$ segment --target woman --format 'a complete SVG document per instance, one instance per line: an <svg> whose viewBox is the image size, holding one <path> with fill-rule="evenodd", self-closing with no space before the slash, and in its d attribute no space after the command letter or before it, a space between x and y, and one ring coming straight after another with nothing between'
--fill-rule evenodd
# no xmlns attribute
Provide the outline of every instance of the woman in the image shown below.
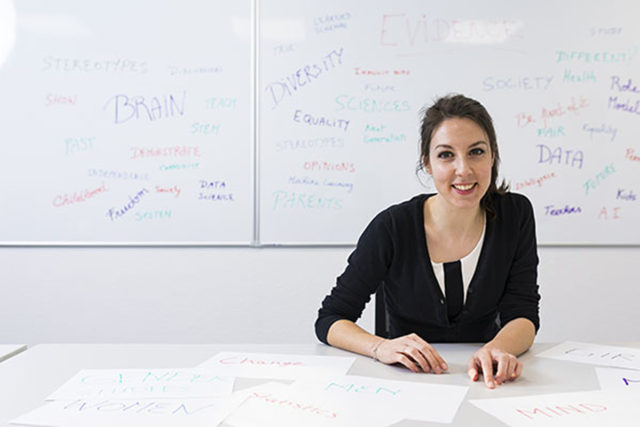
<svg viewBox="0 0 640 427"><path fill-rule="evenodd" d="M532 206L524 196L508 192L505 183L497 188L499 153L491 117L479 102L461 95L442 97L424 113L421 130L421 165L433 179L437 193L419 195L408 201L390 207L376 216L363 233L348 260L348 266L322 304L315 327L318 338L325 343L370 357L388 364L399 363L414 371L441 373L449 368L430 342L486 342L468 362L467 373L474 382L482 375L489 388L520 377L523 364L516 358L531 346L539 326L537 272L538 259ZM382 283L389 323L389 339L369 334L355 324L371 295Z"/></svg>

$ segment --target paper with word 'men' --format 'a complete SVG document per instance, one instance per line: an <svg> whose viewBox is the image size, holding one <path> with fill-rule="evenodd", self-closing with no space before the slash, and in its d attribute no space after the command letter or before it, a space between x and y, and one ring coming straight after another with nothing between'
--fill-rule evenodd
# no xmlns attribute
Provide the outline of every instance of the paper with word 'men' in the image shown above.
<svg viewBox="0 0 640 427"><path fill-rule="evenodd" d="M565 342L536 355L542 357L573 362L640 370L640 348L617 347L575 342Z"/></svg>
<svg viewBox="0 0 640 427"><path fill-rule="evenodd" d="M469 402L512 427L531 426L593 427L612 426L636 426L640 417L640 405L638 405L638 396L633 394L604 391L584 392L525 396L519 397L473 400Z"/></svg>
<svg viewBox="0 0 640 427"><path fill-rule="evenodd" d="M198 398L221 397L232 394L234 377L221 376L209 371L194 369L92 369L80 371L46 399L53 400L84 398L176 398Z"/></svg>
<svg viewBox="0 0 640 427"><path fill-rule="evenodd" d="M388 426L396 421L395 414L372 412L357 406L353 406L339 396L326 393L319 393L315 390L306 390L278 383L268 383L240 392L247 393L247 397L243 404L224 420L224 426L241 427L255 426L266 427L296 426L313 427L350 427L359 426L376 427Z"/></svg>
<svg viewBox="0 0 640 427"><path fill-rule="evenodd" d="M199 369L207 369L226 376L272 379L295 379L320 377L328 375L345 375L355 360L353 357L315 356L289 354L250 353L240 352L222 352L198 366Z"/></svg>
<svg viewBox="0 0 640 427"><path fill-rule="evenodd" d="M168 426L195 427L211 427L217 425L242 403L245 396L232 396L221 398L199 399L129 399L107 398L78 399L69 401L61 400L51 401L31 412L12 420L10 424L38 426L91 427L135 427L146 426L163 427Z"/></svg>
<svg viewBox="0 0 640 427"><path fill-rule="evenodd" d="M396 381L369 377L349 376L336 377L321 381L297 381L292 384L293 390L307 391L336 397L353 408L359 408L377 417L392 416L395 422L408 419L446 423L452 422L468 390L467 386L439 385L420 382Z"/></svg>
<svg viewBox="0 0 640 427"><path fill-rule="evenodd" d="M636 370L631 370L611 368L596 368L595 370L602 390L608 390L640 394L640 371Z"/></svg>

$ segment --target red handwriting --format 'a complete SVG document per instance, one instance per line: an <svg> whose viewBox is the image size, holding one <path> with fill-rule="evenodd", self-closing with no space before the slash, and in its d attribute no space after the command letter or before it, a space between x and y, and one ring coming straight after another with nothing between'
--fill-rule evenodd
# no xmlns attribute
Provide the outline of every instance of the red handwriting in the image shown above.
<svg viewBox="0 0 640 427"><path fill-rule="evenodd" d="M53 207L60 207L76 203L80 203L92 198L101 193L108 191L104 183L100 187L92 190L89 189L85 189L78 192L74 192L71 194L66 193L55 196L53 200Z"/></svg>
<svg viewBox="0 0 640 427"><path fill-rule="evenodd" d="M154 158L159 157L200 157L201 155L199 147L195 146L174 146L172 147L157 147L153 148L131 147L130 150L131 152L130 159Z"/></svg>
<svg viewBox="0 0 640 427"><path fill-rule="evenodd" d="M364 76L371 76L394 75L409 75L411 74L410 70L404 69L399 69L391 70L387 69L379 70L375 70L363 69L355 66L354 71L355 75Z"/></svg>
<svg viewBox="0 0 640 427"><path fill-rule="evenodd" d="M532 123L536 123L541 120L546 129L550 120L563 116L569 113L573 113L575 115L580 115L581 110L589 106L588 100L581 96L578 98L572 96L570 103L564 105L559 102L554 107L542 107L540 113L536 116L530 113L522 112L517 113L515 117L518 127L522 128Z"/></svg>
<svg viewBox="0 0 640 427"><path fill-rule="evenodd" d="M176 184L172 187L163 187L156 185L156 192L161 193L167 193L171 194L171 193L175 194L176 198L180 196L181 192L181 190Z"/></svg>
<svg viewBox="0 0 640 427"><path fill-rule="evenodd" d="M553 172L549 174L546 174L538 178L532 178L522 182L516 183L516 191L517 191L523 188L536 185L538 186L542 186L542 183L545 182L550 179L553 178L557 177L555 173L556 172Z"/></svg>
<svg viewBox="0 0 640 427"><path fill-rule="evenodd" d="M301 366L302 362L283 361L269 360L268 361L262 360L253 360L247 357L243 358L239 356L232 356L217 361L221 364L226 365L234 365L232 364L240 365L245 364L265 366L278 366L282 367L291 366Z"/></svg>
<svg viewBox="0 0 640 427"><path fill-rule="evenodd" d="M77 101L77 95L70 96L51 94L50 92L46 97L46 106L55 105L76 105Z"/></svg>
<svg viewBox="0 0 640 427"><path fill-rule="evenodd" d="M632 148L627 148L625 156L628 160L635 161L640 161L640 156L635 155L635 150Z"/></svg>
<svg viewBox="0 0 640 427"><path fill-rule="evenodd" d="M546 416L548 419L565 415L586 414L590 412L603 412L607 410L607 407L599 404L581 403L580 404L563 406L558 406L539 408L534 408L529 410L519 409L515 411L529 419L533 419L539 415Z"/></svg>
<svg viewBox="0 0 640 427"><path fill-rule="evenodd" d="M616 220L620 219L619 213L620 207L611 207L607 208L606 206L603 206L599 213L597 218L600 220ZM614 359L615 357L611 358Z"/></svg>
<svg viewBox="0 0 640 427"><path fill-rule="evenodd" d="M270 394L263 394L254 392L252 397L260 399L270 404L280 406L284 406L295 409L305 412L311 413L315 415L320 415L324 416L328 418L337 418L338 414L335 412L317 407L312 405L296 402L286 399L280 399L272 397Z"/></svg>

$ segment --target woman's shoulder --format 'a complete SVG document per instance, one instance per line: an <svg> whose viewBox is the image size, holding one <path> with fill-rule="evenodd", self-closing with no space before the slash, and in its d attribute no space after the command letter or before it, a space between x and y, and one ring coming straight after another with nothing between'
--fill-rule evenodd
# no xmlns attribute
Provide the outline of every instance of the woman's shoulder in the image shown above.
<svg viewBox="0 0 640 427"><path fill-rule="evenodd" d="M493 197L493 204L498 218L509 218L528 217L533 216L533 206L530 200L524 195L520 193L510 192L506 192L501 194L495 194Z"/></svg>
<svg viewBox="0 0 640 427"><path fill-rule="evenodd" d="M419 194L407 200L391 205L379 213L378 216L383 216L387 218L406 217L413 217L421 213L426 199L433 194Z"/></svg>

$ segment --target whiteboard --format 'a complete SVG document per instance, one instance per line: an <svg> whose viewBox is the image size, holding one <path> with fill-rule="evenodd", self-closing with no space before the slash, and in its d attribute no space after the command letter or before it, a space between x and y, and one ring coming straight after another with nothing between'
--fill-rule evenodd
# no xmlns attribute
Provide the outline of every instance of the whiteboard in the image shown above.
<svg viewBox="0 0 640 427"><path fill-rule="evenodd" d="M341 1L307 2L280 0L260 3L259 89L260 241L265 244L354 243L374 214L415 194L435 191L429 180L414 174L418 156L420 109L446 93L462 93L483 102L494 119L502 161L501 173L515 191L527 195L534 205L539 244L640 244L640 229L640 29L636 21L640 8L633 2L616 0L605 2L564 1L516 2L490 0L481 2L465 1Z"/></svg>
<svg viewBox="0 0 640 427"><path fill-rule="evenodd" d="M253 238L253 155L252 42L251 1L189 0L181 2L133 1L88 2L76 0L46 1L22 0L6 3L14 5L15 42L0 59L0 136L1 178L0 240L4 243L200 243L249 244Z"/></svg>

